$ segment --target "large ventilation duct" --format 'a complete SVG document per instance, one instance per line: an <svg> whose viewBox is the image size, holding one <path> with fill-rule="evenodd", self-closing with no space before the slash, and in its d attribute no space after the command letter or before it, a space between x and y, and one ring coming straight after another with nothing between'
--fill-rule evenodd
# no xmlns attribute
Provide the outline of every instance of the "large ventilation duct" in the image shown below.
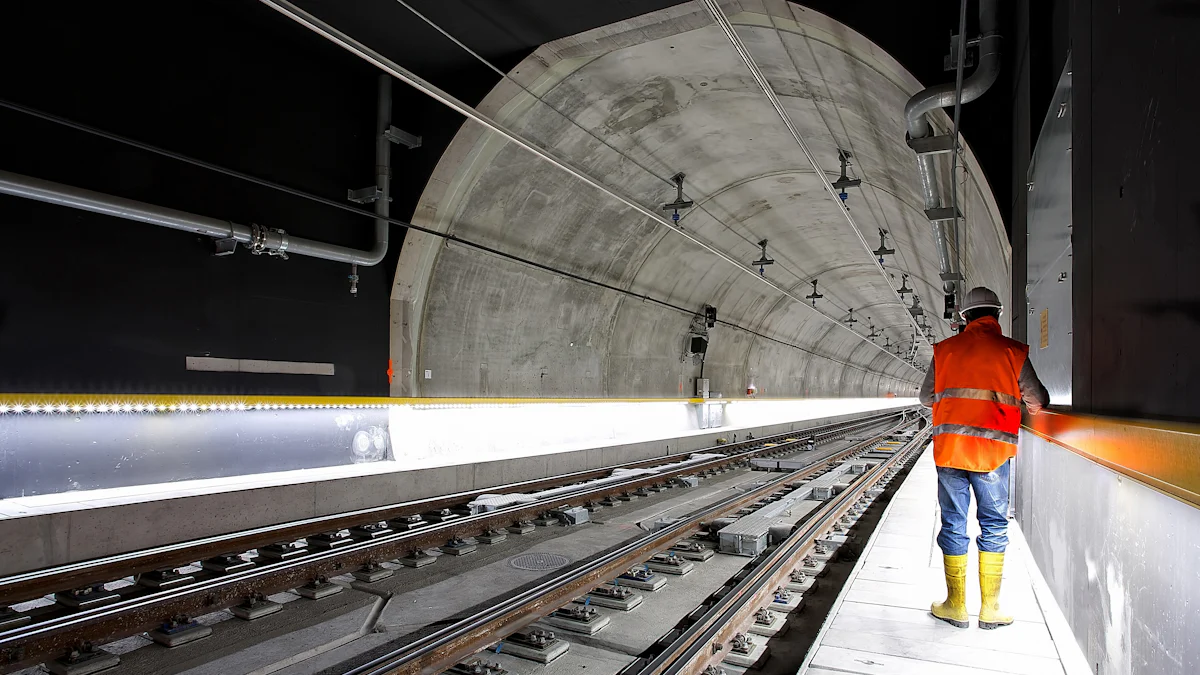
<svg viewBox="0 0 1200 675"><path fill-rule="evenodd" d="M918 153L918 170L926 214L931 223L938 252L944 291L952 294L960 275L956 253L958 245L955 226L958 214L944 207L937 181L936 155L953 151L954 140L948 136L934 136L926 113L955 105L956 83L946 83L923 90L911 97L905 107L909 144ZM967 103L980 97L997 79L1000 68L1000 36L998 30L998 0L980 0L979 15L980 33L978 65L970 77L963 81L961 103Z"/></svg>

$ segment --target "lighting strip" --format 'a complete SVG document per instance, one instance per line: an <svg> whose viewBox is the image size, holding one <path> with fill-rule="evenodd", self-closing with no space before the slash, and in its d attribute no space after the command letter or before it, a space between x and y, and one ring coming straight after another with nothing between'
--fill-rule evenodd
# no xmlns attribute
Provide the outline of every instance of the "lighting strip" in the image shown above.
<svg viewBox="0 0 1200 675"><path fill-rule="evenodd" d="M66 415L95 414L246 412L259 411L335 409L391 409L404 408L418 410L451 409L514 408L537 404L559 404L584 405L626 403L728 404L728 400L688 398L637 399L471 398L382 398L360 397L300 397L266 396L252 397L141 395L31 394L0 394L0 415L25 414L62 414ZM769 400L811 400L807 399L764 399Z"/></svg>

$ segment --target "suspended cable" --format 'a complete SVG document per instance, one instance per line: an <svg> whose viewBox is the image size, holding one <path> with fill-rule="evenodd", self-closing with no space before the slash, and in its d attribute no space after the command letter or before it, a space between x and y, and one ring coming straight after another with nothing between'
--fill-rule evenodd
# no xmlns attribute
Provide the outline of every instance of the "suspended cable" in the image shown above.
<svg viewBox="0 0 1200 675"><path fill-rule="evenodd" d="M823 177L824 173L817 160L753 56L738 35L734 27L716 0L699 0L713 18L715 22L729 40L731 45L740 57L772 106L776 111L803 154L812 166L816 174ZM823 187L834 202L838 204L844 217L866 252L871 253L871 248L830 183L823 181ZM875 267L880 272L893 296L901 307L905 308L904 302L891 286L886 272L880 264ZM915 318L910 316L912 326L919 331Z"/></svg>
<svg viewBox="0 0 1200 675"><path fill-rule="evenodd" d="M545 106L598 142L646 173L663 182L674 187L674 183L670 177L658 174L642 163L580 123L568 114L493 64L441 26L415 8L405 0L393 0L497 75L515 85L532 98ZM693 198L696 208L749 245L756 247L763 237L755 234L745 223L740 223L750 234L749 238L715 215L705 206L703 202L713 199L715 195L707 195L703 199ZM800 269L799 273L783 265L779 266L800 281L805 282L812 277L793 261L780 254L780 258L793 267ZM831 305L841 310L833 301L829 301Z"/></svg>
<svg viewBox="0 0 1200 675"><path fill-rule="evenodd" d="M396 218L379 216L373 212L350 206L294 188L194 158L12 102L0 98L0 106L57 124L189 164L340 209L407 228L452 242L537 269L674 310L689 316L695 315L696 311L647 295L643 295L600 281L504 252L485 245L450 234L419 226ZM891 379L899 379L894 375L869 369L819 353L805 347L776 338L726 320L718 320L718 323L772 342L867 373L872 373Z"/></svg>
<svg viewBox="0 0 1200 675"><path fill-rule="evenodd" d="M286 0L260 0L260 2L338 46L427 95L537 157L558 167L576 179L624 204L653 223L679 235L718 258L732 265L740 272L748 275L794 301L809 311L808 304L784 286L754 272L729 254L675 225L632 197L619 191L555 155L455 97L326 22ZM837 320L819 311L811 310L834 326L845 329L862 342L878 349L875 345ZM887 354L907 368L916 369L894 355Z"/></svg>

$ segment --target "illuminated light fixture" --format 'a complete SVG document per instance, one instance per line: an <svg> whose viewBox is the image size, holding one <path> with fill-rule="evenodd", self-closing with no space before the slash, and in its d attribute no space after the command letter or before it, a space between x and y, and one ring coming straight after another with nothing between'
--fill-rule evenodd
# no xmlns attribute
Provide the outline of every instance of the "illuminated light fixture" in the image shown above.
<svg viewBox="0 0 1200 675"><path fill-rule="evenodd" d="M290 400L272 400L256 401L234 400L211 397L199 400L180 400L165 396L153 396L143 400L105 396L71 400L63 395L45 395L31 394L28 400L13 399L13 395L6 401L0 399L0 414L25 413L33 414L128 413L182 413L278 410L356 410L360 409L383 410L456 410L475 409L504 410L548 403L573 407L586 406L593 403L622 404L626 402L577 400L558 400L536 399L525 401L474 401L459 399L442 399L446 402L433 403L428 400L398 399L391 403L368 399L362 402L332 397L328 403L316 398L301 398ZM680 402L677 398L660 401L665 404Z"/></svg>

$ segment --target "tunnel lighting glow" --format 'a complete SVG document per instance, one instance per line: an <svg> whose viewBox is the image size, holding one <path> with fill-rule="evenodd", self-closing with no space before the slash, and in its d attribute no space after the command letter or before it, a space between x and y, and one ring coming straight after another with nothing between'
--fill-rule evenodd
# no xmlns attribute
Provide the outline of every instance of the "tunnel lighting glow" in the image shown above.
<svg viewBox="0 0 1200 675"><path fill-rule="evenodd" d="M288 400L283 397L264 397L265 400L252 401L214 397L198 397L191 399L170 396L120 397L101 395L6 395L0 394L0 415L23 414L58 414L62 415L101 414L228 413L234 412L295 410L400 409L424 411L504 410L523 409L533 406L554 405L561 409L583 409L598 405L641 403L656 403L686 406L697 404L732 404L729 400L659 399L616 400L600 399L548 399L452 400L438 402L428 399L395 399L394 404L384 399L333 398L329 401L300 398Z"/></svg>

